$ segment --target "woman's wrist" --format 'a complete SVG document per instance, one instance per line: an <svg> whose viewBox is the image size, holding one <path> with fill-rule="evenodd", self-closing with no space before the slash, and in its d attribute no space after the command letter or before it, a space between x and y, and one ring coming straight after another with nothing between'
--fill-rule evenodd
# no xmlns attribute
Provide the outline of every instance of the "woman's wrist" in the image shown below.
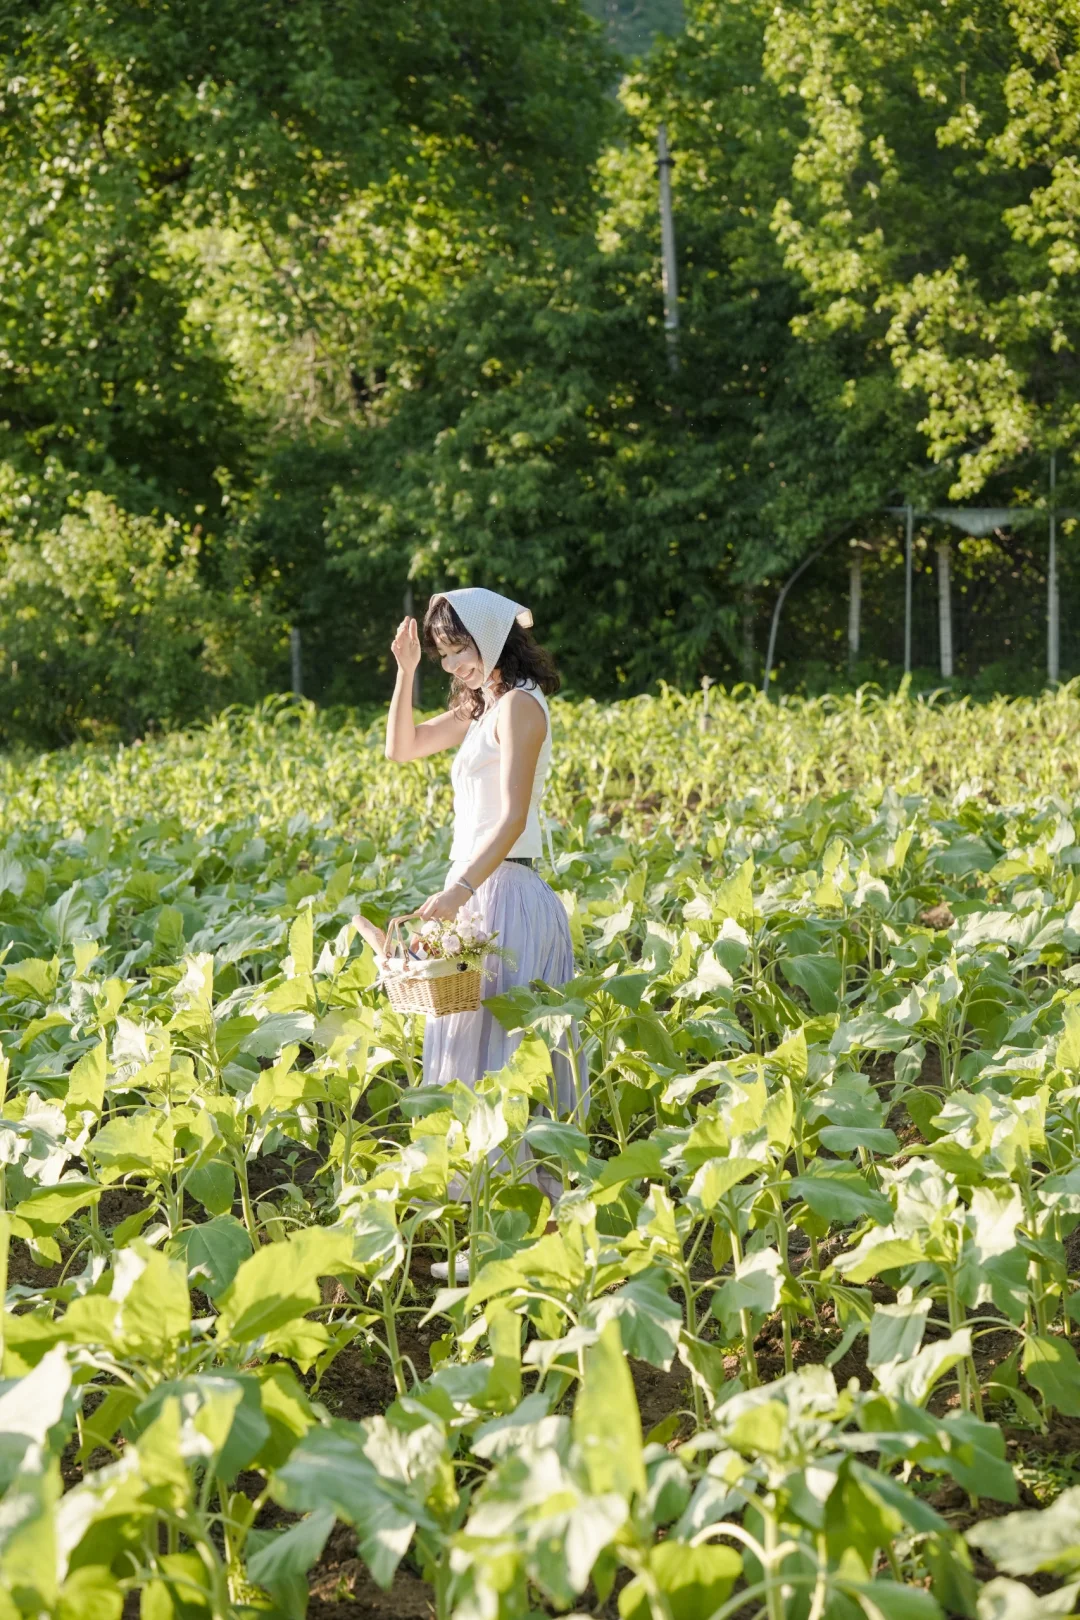
<svg viewBox="0 0 1080 1620"><path fill-rule="evenodd" d="M475 896L476 892L476 888L466 878L462 876L455 881L454 887L464 888L471 896Z"/></svg>

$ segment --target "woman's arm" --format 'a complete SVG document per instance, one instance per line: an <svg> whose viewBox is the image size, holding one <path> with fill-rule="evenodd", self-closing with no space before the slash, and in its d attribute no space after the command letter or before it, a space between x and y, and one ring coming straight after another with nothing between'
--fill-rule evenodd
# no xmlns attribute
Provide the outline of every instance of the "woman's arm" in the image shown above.
<svg viewBox="0 0 1080 1620"><path fill-rule="evenodd" d="M431 720L415 725L412 704L413 679L422 654L415 618L403 619L391 646L397 665L397 676L387 720L385 752L387 758L396 762L406 762L426 757L445 749L459 746L468 730L469 720L449 711Z"/></svg>
<svg viewBox="0 0 1080 1620"><path fill-rule="evenodd" d="M525 829L538 759L546 736L546 716L536 700L523 691L514 690L501 699L496 724L496 733L500 746L501 817L492 832L470 861L464 875L473 889L478 889L506 857ZM451 920L470 896L466 884L458 883L428 899L420 909L421 917Z"/></svg>

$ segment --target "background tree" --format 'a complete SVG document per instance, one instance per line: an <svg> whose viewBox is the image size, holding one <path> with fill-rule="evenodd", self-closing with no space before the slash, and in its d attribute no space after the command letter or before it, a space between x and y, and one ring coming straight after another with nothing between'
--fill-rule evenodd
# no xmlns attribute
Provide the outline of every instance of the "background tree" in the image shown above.
<svg viewBox="0 0 1080 1620"><path fill-rule="evenodd" d="M840 6L833 0L812 0L808 6L779 5L767 31L766 62L771 79L806 120L788 185L778 200L772 220L787 262L806 282L818 329L873 332L890 354L901 386L921 401L920 427L933 460L948 468L953 498L971 498L990 487L998 497L1044 486L1046 448L1074 440L1077 426L1076 320L1077 228L1075 173L1080 6L1033 0L1006 9L983 0L946 0L935 14L910 0Z"/></svg>
<svg viewBox="0 0 1080 1620"><path fill-rule="evenodd" d="M1077 5L950 0L929 12L914 1L589 0L592 21L574 0L465 0L450 13L421 0L385 7L190 1L165 9L52 0L32 10L0 0L4 95L0 160L9 213L0 247L0 531L8 583L0 598L0 668L46 669L33 636L46 591L61 643L84 652L48 665L56 690L37 706L29 676L3 712L6 735L46 740L138 721L111 668L73 606L86 595L68 537L77 518L116 559L167 548L141 578L171 602L181 558L200 592L189 684L163 680L141 695L140 715L177 718L288 683L287 627L303 631L306 691L327 702L382 695L387 624L399 616L403 593L482 579L528 597L574 688L617 694L667 680L758 678L767 619L780 580L813 549L831 545L791 606L786 642L807 680L836 677L849 541L869 545L886 573L896 559L885 504L1042 499L1048 448L1057 444L1064 501L1076 424L1074 139ZM682 298L679 367L672 372L663 332L654 154L661 120L672 144ZM957 552L961 591L997 568L996 601L1039 586L1039 545L1009 541ZM123 593L106 591L96 612L122 614Z"/></svg>

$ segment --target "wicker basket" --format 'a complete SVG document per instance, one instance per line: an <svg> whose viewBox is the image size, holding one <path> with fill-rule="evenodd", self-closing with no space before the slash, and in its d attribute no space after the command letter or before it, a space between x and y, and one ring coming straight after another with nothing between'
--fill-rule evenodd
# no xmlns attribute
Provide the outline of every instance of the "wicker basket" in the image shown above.
<svg viewBox="0 0 1080 1620"><path fill-rule="evenodd" d="M471 968L464 963L452 964L445 959L416 963L410 958L401 929L408 917L399 917L390 921L380 968L380 981L394 1010L403 1013L421 1013L436 1017L476 1010L480 1007L482 971L479 967Z"/></svg>

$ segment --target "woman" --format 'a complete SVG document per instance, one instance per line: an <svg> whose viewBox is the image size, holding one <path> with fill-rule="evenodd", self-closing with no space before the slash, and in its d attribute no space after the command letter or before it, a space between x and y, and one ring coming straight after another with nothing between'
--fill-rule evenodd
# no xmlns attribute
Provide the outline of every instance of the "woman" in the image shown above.
<svg viewBox="0 0 1080 1620"><path fill-rule="evenodd" d="M462 914L494 934L511 959L489 958L486 997L538 979L556 987L573 977L573 950L562 903L534 869L543 850L539 806L551 755L551 732L547 698L560 688L553 662L529 633L533 615L519 604L484 588L465 588L438 594L430 600L423 627L424 646L453 680L447 712L416 725L412 708L413 678L422 653L415 619L404 619L392 643L398 674L387 722L386 755L396 762L415 760L453 746L459 749L451 773L454 796L454 827L450 868L445 887L420 906L421 918L449 921ZM509 1034L486 1008L428 1019L424 1033L424 1084L441 1085L457 1079L472 1087L483 1075L503 1068L521 1039L520 1032ZM568 1114L578 1102L573 1063L566 1051L552 1054L558 1113ZM554 1197L559 1189L555 1180L538 1169L533 1176ZM432 1275L445 1275L447 1267L436 1265Z"/></svg>

